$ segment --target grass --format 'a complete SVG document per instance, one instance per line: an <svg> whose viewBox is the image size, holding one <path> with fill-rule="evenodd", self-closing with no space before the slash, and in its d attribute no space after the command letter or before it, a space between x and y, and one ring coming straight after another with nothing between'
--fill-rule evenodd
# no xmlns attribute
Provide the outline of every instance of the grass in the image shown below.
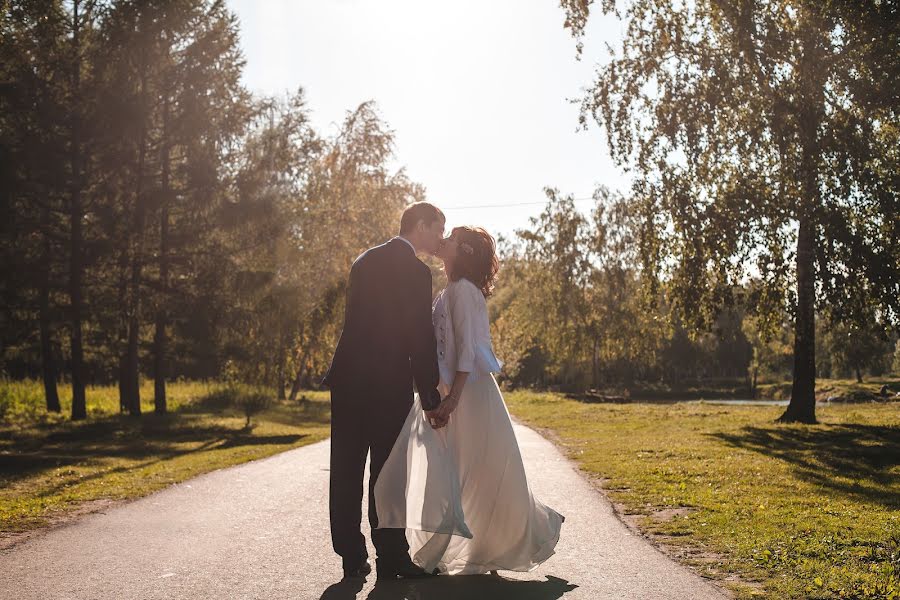
<svg viewBox="0 0 900 600"><path fill-rule="evenodd" d="M118 390L114 387L92 387L87 389L88 419L75 423L67 420L72 400L66 389L60 388L63 415L47 414L43 407L41 383L0 381L0 402L5 408L0 427L0 535L31 530L98 500L136 498L203 473L260 458L327 438L330 415L326 393L306 392L306 400L292 404L275 402L252 416L253 428L245 427L247 416L241 400L259 390L240 388L236 391L221 384L191 382L168 385L169 415L155 415L152 411L152 382L145 382L141 390L143 415L139 420L118 413Z"/></svg>
<svg viewBox="0 0 900 600"><path fill-rule="evenodd" d="M728 406L699 403L661 404L587 404L555 394L518 391L505 395L510 409L518 418L548 432L587 473L597 478L609 496L634 523L680 559L732 589L738 598L900 598L900 403L829 405L816 410L821 423L814 426L775 424L782 407Z"/></svg>

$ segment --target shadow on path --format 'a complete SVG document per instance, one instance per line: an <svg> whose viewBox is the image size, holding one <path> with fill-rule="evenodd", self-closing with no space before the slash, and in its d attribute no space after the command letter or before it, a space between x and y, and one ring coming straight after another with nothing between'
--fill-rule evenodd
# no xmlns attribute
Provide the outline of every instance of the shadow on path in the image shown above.
<svg viewBox="0 0 900 600"><path fill-rule="evenodd" d="M744 427L739 433L717 433L711 435L735 447L754 451L786 462L794 466L795 472L801 479L828 489L891 507L900 507L900 497L896 493L900 480L900 473L894 467L900 465L900 428L890 426L855 424L841 424L807 428L765 427Z"/></svg>
<svg viewBox="0 0 900 600"><path fill-rule="evenodd" d="M493 600L556 600L578 587L563 579L549 576L543 581L524 581L488 575L464 575L462 576L445 576L418 580L414 579L377 582L365 600L454 600L464 598L489 598ZM354 578L344 580L328 587L319 600L355 600L363 586L363 579Z"/></svg>

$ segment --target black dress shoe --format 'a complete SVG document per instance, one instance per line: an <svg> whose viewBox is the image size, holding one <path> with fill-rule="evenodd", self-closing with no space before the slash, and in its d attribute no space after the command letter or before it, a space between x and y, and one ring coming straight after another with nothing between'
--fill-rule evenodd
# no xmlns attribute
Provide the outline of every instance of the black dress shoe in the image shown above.
<svg viewBox="0 0 900 600"><path fill-rule="evenodd" d="M377 580L381 581L399 578L425 578L435 576L437 571L430 573L407 558L398 562L393 561L389 562L381 559L376 559Z"/></svg>
<svg viewBox="0 0 900 600"><path fill-rule="evenodd" d="M344 568L344 578L364 578L371 573L372 569L371 565L368 560L364 560L361 564L353 568Z"/></svg>

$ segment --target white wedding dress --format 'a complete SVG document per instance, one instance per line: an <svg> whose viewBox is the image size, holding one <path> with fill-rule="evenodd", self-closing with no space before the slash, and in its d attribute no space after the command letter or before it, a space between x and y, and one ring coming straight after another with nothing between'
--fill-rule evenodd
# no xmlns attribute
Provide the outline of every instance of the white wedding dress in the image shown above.
<svg viewBox="0 0 900 600"><path fill-rule="evenodd" d="M470 373L459 402L446 427L436 430L429 425L417 398L374 487L379 527L405 528L413 561L429 571L436 568L446 574L474 574L497 570L529 571L554 554L564 517L535 499L530 490L508 411L493 375L501 367L491 349L486 302L479 289L466 279L452 282L438 297L433 307L433 320L437 335L442 397L448 392L456 369Z"/></svg>

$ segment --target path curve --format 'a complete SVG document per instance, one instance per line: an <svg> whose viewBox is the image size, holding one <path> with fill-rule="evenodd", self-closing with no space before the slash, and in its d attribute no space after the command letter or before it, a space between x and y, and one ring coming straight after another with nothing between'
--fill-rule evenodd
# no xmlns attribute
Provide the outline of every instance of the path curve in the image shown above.
<svg viewBox="0 0 900 600"><path fill-rule="evenodd" d="M330 547L327 500L329 440L256 461L206 474L138 500L83 519L0 552L0 598L37 599L157 599L182 598L372 600L479 598L527 600L592 600L600 598L671 599L719 599L729 597L705 579L672 561L616 518L609 503L550 442L526 426L515 426L531 487L538 498L566 516L557 553L537 569L528 573L501 572L501 576L441 577L422 582L375 585L373 575L364 583L340 582L340 561Z"/></svg>

